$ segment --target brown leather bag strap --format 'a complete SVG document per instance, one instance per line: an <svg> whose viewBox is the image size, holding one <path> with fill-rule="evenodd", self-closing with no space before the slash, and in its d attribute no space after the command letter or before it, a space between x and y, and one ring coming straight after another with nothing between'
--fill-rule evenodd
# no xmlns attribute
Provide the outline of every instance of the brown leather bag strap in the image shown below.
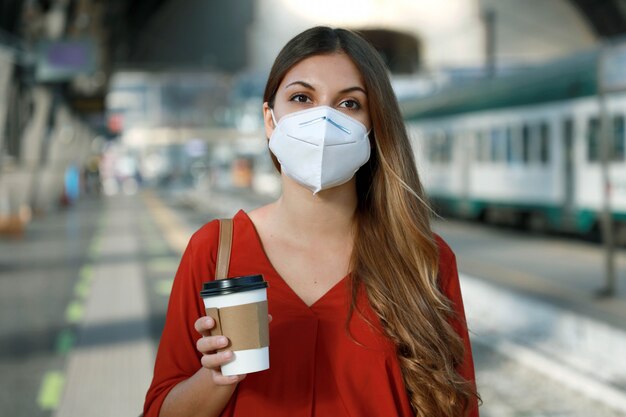
<svg viewBox="0 0 626 417"><path fill-rule="evenodd" d="M224 279L228 277L230 259L232 243L233 227L233 223L232 219L220 219L219 245L218 248L216 268L215 275L215 279Z"/></svg>

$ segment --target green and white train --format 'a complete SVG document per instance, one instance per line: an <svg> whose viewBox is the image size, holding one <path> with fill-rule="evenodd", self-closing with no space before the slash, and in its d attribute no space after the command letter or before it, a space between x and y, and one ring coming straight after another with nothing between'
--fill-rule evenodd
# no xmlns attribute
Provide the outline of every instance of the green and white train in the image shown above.
<svg viewBox="0 0 626 417"><path fill-rule="evenodd" d="M510 223L543 230L547 229L593 235L598 233L604 198L600 153L600 105L597 81L599 50L592 50L562 60L516 74L450 88L424 98L403 101L401 104L412 141L420 174L431 200L440 211L462 217L498 223ZM626 240L626 141L625 136L626 92L606 94L610 138L611 161L609 167L611 208L616 235L623 245Z"/></svg>

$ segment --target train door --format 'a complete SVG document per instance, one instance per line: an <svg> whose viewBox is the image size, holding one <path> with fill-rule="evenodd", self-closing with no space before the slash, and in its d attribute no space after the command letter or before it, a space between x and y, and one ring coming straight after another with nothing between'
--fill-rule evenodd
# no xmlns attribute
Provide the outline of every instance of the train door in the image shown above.
<svg viewBox="0 0 626 417"><path fill-rule="evenodd" d="M562 133L563 163L563 190L564 194L562 211L563 209L563 226L568 229L575 226L574 222L575 182L575 168L574 163L575 159L574 126L574 121L570 118L563 120Z"/></svg>

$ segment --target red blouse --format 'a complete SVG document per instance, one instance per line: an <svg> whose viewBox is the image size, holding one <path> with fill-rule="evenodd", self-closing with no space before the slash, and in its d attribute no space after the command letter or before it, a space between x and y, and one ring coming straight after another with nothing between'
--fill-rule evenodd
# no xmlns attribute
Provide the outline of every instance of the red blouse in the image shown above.
<svg viewBox="0 0 626 417"><path fill-rule="evenodd" d="M381 326L363 292L358 301L358 306L375 325L374 329L355 311L350 322L351 336L362 345L358 345L346 332L345 326L350 296L346 276L310 307L303 302L279 275L268 260L253 224L245 212L239 211L234 218L233 245L229 276L240 276L261 273L268 282L268 309L273 318L270 324L270 370L249 374L239 385L220 416L270 417L349 416L413 416L393 343L383 336ZM211 221L193 235L183 256L172 288L166 320L156 359L153 381L146 397L144 412L145 417L156 417L167 394L178 383L192 376L200 367L201 354L196 350L196 342L200 336L194 329L195 320L205 314L203 302L199 294L203 282L214 278L219 226L218 221ZM466 355L460 371L467 380L474 381L474 371L454 254L444 241L438 237L440 253L440 281L442 290L451 300L460 319L452 324L464 340ZM478 409L475 400L470 417L478 417Z"/></svg>

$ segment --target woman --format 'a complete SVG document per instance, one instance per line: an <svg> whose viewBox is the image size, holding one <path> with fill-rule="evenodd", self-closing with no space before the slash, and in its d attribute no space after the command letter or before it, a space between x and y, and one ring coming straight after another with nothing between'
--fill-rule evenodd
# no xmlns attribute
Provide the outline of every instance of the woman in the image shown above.
<svg viewBox="0 0 626 417"><path fill-rule="evenodd" d="M209 223L193 235L177 273L155 367L154 379L146 399L145 416L463 416L478 416L473 366L454 255L448 246L430 230L429 215L404 124L383 63L375 50L358 35L347 30L316 27L298 35L281 50L269 75L262 106L270 151L282 179L282 194L276 202L247 213L240 211L234 216L234 236L229 277L261 273L269 283L268 304L272 320L270 324L270 370L233 377L221 376L220 366L233 358L230 352L214 353L228 342L208 334L215 323L205 316L199 294L202 282L213 278L219 229L217 221Z"/></svg>

